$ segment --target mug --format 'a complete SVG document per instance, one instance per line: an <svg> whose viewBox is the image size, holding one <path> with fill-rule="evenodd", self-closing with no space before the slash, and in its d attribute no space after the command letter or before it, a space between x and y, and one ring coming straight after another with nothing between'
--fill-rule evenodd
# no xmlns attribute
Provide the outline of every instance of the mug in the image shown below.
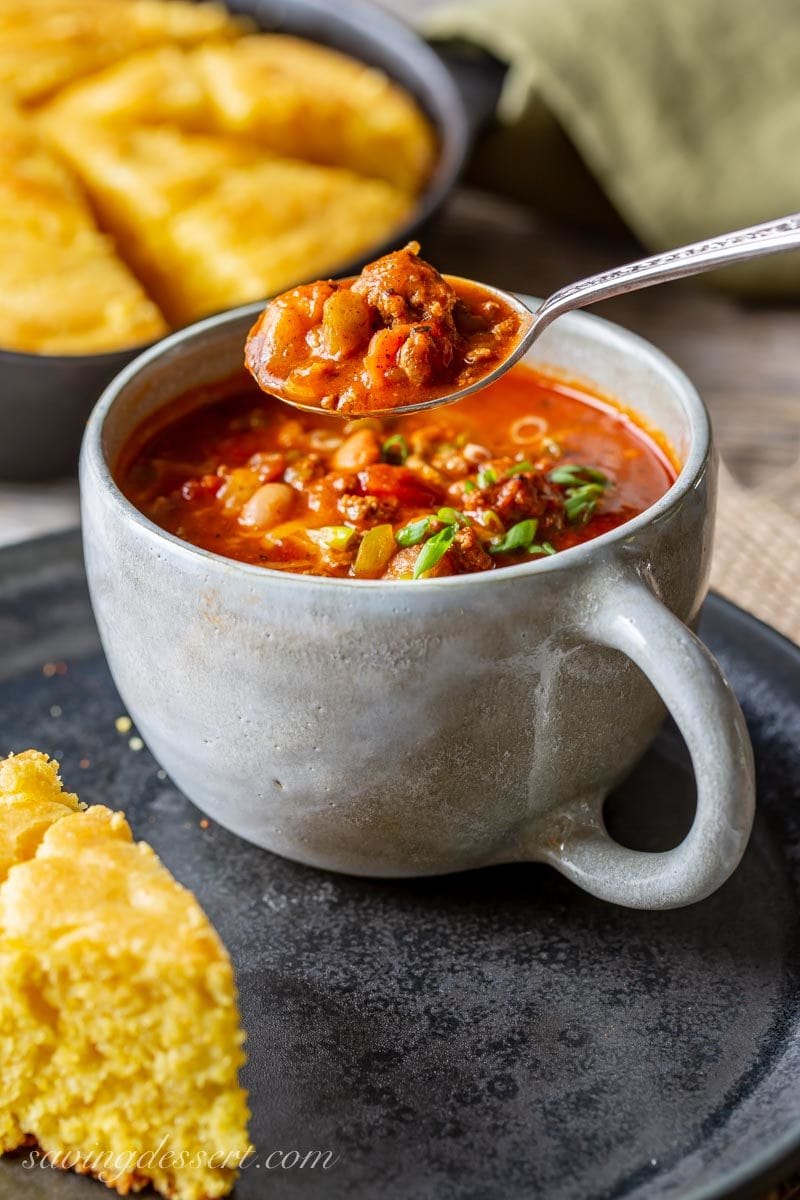
<svg viewBox="0 0 800 1200"><path fill-rule="evenodd" d="M329 870L376 876L419 876L520 860L547 862L593 895L626 906L661 910L698 901L721 885L742 858L754 815L753 756L740 708L717 664L689 628L707 591L717 474L708 417L694 386L664 355L635 335L584 313L561 317L538 341L535 356L611 395L668 438L683 465L676 482L656 504L620 528L551 557L489 572L410 582L295 576L224 558L187 544L157 527L131 505L114 482L113 469L121 448L138 423L192 388L212 384L241 371L244 338L260 307L252 305L197 323L142 353L104 391L88 423L81 454L82 519L88 580L100 635L118 690L154 756L191 800L222 826L280 855ZM697 782L697 810L683 843L664 853L637 852L612 841L603 824L603 800L643 755L668 708L689 747Z"/></svg>

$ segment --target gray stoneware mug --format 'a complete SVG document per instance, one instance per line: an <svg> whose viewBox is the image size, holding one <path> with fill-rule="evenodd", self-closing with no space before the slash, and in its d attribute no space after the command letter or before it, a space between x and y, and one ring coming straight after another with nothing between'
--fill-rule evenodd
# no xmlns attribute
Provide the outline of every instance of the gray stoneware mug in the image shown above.
<svg viewBox="0 0 800 1200"><path fill-rule="evenodd" d="M153 753L183 791L219 824L278 854L325 869L377 876L417 876L520 860L547 862L597 897L628 906L657 909L696 902L718 888L740 862L751 829L754 801L752 752L740 709L717 664L689 629L707 590L716 482L708 416L692 384L666 357L634 334L580 313L561 318L537 342L537 358L591 381L666 434L684 464L676 484L652 508L613 532L547 559L479 574L410 582L317 578L273 572L204 552L162 531L132 507L115 485L110 468L137 423L190 389L224 379L241 369L243 342L259 306L249 306L185 329L143 353L106 388L88 424L81 457L83 527L88 579L101 637L118 690ZM666 704L688 744L697 778L697 813L682 844L662 854L632 851L609 838L602 821L603 799L641 757L663 717Z"/></svg>

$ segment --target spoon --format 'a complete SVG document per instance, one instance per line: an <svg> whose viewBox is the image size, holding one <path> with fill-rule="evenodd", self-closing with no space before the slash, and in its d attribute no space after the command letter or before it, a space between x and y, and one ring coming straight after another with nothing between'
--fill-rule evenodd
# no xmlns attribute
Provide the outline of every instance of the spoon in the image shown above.
<svg viewBox="0 0 800 1200"><path fill-rule="evenodd" d="M559 316L594 303L658 284L701 273L719 267L771 254L800 248L800 212L767 222L713 237L631 262L576 281L554 292L533 311L513 294L487 284L480 284L481 290L514 308L524 323L524 331L512 351L488 373L480 379L452 392L422 402L391 408L393 415L450 404L493 383L503 375L527 353L545 329Z"/></svg>
<svg viewBox="0 0 800 1200"><path fill-rule="evenodd" d="M554 292L533 311L516 296L494 286L446 275L445 279L456 286L461 284L488 300L493 299L519 316L521 333L509 353L482 376L452 391L439 392L424 399L383 407L376 405L338 416L400 415L450 404L495 382L527 353L545 329L559 316L594 303L657 284L697 274L723 266L778 252L800 248L800 212L637 260L576 281ZM319 413L320 405L308 403L283 391L278 380L268 376L265 382L256 375L260 386L294 407Z"/></svg>

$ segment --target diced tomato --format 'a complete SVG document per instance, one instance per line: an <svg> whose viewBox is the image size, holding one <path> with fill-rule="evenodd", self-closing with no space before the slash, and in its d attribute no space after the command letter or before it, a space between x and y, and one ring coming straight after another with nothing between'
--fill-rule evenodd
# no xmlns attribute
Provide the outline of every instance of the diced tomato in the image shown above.
<svg viewBox="0 0 800 1200"><path fill-rule="evenodd" d="M424 507L436 503L441 499L442 493L428 482L423 480L411 469L383 463L379 463L368 467L358 473L359 484L363 494L369 494L381 496L390 495L396 498L400 505Z"/></svg>
<svg viewBox="0 0 800 1200"><path fill-rule="evenodd" d="M363 364L364 375L369 379L369 389L378 390L386 386L386 372L397 366L397 356L410 332L411 325L399 325L394 327L378 330L372 337Z"/></svg>

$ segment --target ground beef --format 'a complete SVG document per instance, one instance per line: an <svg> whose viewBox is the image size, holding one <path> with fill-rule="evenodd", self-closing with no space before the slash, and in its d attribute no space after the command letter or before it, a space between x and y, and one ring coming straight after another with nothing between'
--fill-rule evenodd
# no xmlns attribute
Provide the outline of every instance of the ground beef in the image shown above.
<svg viewBox="0 0 800 1200"><path fill-rule="evenodd" d="M419 545L399 549L389 562L383 577L390 579L409 579L413 577L414 566L423 546ZM454 573L449 553L444 555L434 567L428 572L426 577L435 578L450 576Z"/></svg>
<svg viewBox="0 0 800 1200"><path fill-rule="evenodd" d="M455 351L454 344L442 330L442 322L437 321L413 326L398 353L397 362L399 367L413 383L427 384L442 376L451 366Z"/></svg>
<svg viewBox="0 0 800 1200"><path fill-rule="evenodd" d="M550 533L564 528L563 493L548 481L544 475L536 472L525 472L468 493L463 498L463 507L470 511L492 509L497 512L506 527L529 518L539 519Z"/></svg>
<svg viewBox="0 0 800 1200"><path fill-rule="evenodd" d="M449 559L449 565L453 574L460 574L485 571L493 567L494 563L491 557L484 548L474 529L470 527L459 529L453 543L443 558Z"/></svg>
<svg viewBox="0 0 800 1200"><path fill-rule="evenodd" d="M285 482L296 487L304 487L325 474L326 467L318 454L310 453L296 458L286 466L283 476Z"/></svg>
<svg viewBox="0 0 800 1200"><path fill-rule="evenodd" d="M384 578L393 579L407 578L412 576L416 560L420 551L420 546L399 549L391 559L384 573Z"/></svg>
<svg viewBox="0 0 800 1200"><path fill-rule="evenodd" d="M373 495L362 495L350 493L345 493L339 498L337 506L344 519L353 524L367 524L372 525L392 521L397 509L397 501L393 498L388 496L380 497Z"/></svg>
<svg viewBox="0 0 800 1200"><path fill-rule="evenodd" d="M446 332L455 338L456 332L453 313L457 300L456 293L438 271L418 256L419 244L412 241L403 249L382 257L366 267L352 286L353 291L364 296L372 307L376 309L385 325L422 323L432 320L442 321Z"/></svg>

